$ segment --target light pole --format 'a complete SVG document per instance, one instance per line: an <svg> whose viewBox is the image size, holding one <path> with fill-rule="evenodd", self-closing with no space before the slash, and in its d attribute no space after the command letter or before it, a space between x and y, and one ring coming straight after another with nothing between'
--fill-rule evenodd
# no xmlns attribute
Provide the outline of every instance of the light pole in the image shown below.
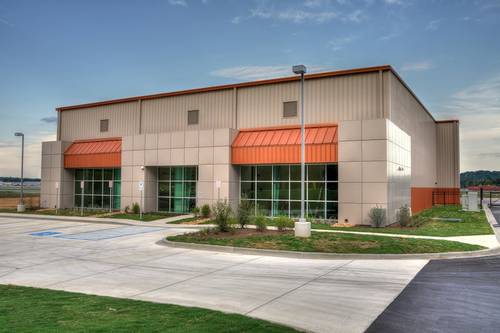
<svg viewBox="0 0 500 333"><path fill-rule="evenodd" d="M304 75L306 72L306 67L303 65L295 65L292 69L295 74L300 74L301 76L300 91L301 99L301 215L299 221L295 223L295 237L310 237L311 233L311 227L310 222L307 222L305 218L305 127L304 104Z"/></svg>
<svg viewBox="0 0 500 333"><path fill-rule="evenodd" d="M16 132L14 136L20 136L22 140L21 162L21 185L20 200L18 205L17 206L17 211L19 212L23 212L25 211L24 198L24 174L23 176L24 168L24 134L20 132Z"/></svg>

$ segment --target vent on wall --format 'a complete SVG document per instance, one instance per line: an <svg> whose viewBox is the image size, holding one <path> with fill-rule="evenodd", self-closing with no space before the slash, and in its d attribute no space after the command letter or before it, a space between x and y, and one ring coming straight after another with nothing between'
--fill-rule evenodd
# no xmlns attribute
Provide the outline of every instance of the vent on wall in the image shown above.
<svg viewBox="0 0 500 333"><path fill-rule="evenodd" d="M285 118L296 117L297 115L297 101L289 101L283 103L283 117Z"/></svg>
<svg viewBox="0 0 500 333"><path fill-rule="evenodd" d="M195 125L199 123L199 110L192 110L188 111L188 125Z"/></svg>
<svg viewBox="0 0 500 333"><path fill-rule="evenodd" d="M100 120L100 132L108 132L109 128L109 119L104 119Z"/></svg>

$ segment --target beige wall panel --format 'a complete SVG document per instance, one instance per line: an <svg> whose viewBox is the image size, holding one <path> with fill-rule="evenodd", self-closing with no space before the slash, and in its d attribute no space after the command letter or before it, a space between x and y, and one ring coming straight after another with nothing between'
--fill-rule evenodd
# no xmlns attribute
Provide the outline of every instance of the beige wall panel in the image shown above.
<svg viewBox="0 0 500 333"><path fill-rule="evenodd" d="M120 137L128 135L139 134L139 121L138 102L127 102L95 107L86 108L75 110L70 110L61 112L61 140L66 141L72 141L80 139L115 137ZM109 119L109 132L100 132L100 119Z"/></svg>
<svg viewBox="0 0 500 333"><path fill-rule="evenodd" d="M456 121L452 123L437 123L437 175L438 187L460 187L460 180L459 178L460 168L459 137L459 125Z"/></svg>
<svg viewBox="0 0 500 333"><path fill-rule="evenodd" d="M234 107L234 95L233 90L226 90L169 97L147 100L142 101L142 131L145 133L152 133L172 131L204 129L227 127L234 127L234 122L233 113ZM187 110L199 110L199 125L187 125Z"/></svg>
<svg viewBox="0 0 500 333"><path fill-rule="evenodd" d="M381 108L379 86L380 82L378 73L369 73L310 80L305 81L305 106L307 123L334 122L341 120L353 120L383 118L383 112ZM282 102L298 100L299 92L299 82L289 82L280 84L238 88L238 128L247 128L293 124L297 124L301 121L299 117L289 118L282 118Z"/></svg>
<svg viewBox="0 0 500 333"><path fill-rule="evenodd" d="M436 123L432 118L411 94L395 76L391 73L390 78L391 94L390 107L391 121L402 130L411 137L412 187L434 187L437 180L436 169Z"/></svg>

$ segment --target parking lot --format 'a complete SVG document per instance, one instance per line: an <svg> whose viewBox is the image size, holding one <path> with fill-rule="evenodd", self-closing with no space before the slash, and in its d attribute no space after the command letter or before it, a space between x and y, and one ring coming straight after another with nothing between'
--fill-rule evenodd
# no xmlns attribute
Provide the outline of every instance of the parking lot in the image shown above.
<svg viewBox="0 0 500 333"><path fill-rule="evenodd" d="M188 231L175 226L156 227L119 225L0 217L0 283L38 287L201 307L243 314L317 332L363 332L394 299L428 261L425 260L320 260L296 259L176 249L157 244L165 236Z"/></svg>

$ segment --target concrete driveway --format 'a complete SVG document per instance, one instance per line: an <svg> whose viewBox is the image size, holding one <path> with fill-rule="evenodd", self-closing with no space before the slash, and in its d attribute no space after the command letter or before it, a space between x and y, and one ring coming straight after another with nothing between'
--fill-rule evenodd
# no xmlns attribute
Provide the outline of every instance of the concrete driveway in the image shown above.
<svg viewBox="0 0 500 333"><path fill-rule="evenodd" d="M239 313L280 323L308 331L321 332L363 332L398 295L427 262L426 260L318 260L269 257L168 248L155 243L164 236L186 232L178 227L147 227L15 218L0 218L0 284L13 284L153 301L200 307Z"/></svg>

